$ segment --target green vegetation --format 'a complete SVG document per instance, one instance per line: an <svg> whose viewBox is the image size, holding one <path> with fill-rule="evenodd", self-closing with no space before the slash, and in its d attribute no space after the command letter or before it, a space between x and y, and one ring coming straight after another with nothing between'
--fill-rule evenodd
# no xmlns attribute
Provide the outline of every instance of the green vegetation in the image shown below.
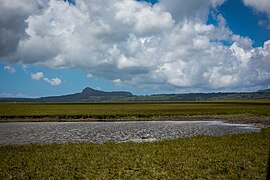
<svg viewBox="0 0 270 180"><path fill-rule="evenodd" d="M78 178L101 179L193 179L203 178L220 179L265 179L270 143L270 129L264 129L259 133L253 133L215 137L197 137L140 144L132 143L115 143L111 142L99 145L83 143L76 144L16 145L0 146L0 179L41 179L58 178L65 179ZM137 120L141 118L145 120L160 119L183 116L187 117L224 116L229 118L236 117L252 118L252 123L260 123L270 127L270 100L257 100L255 101L218 101L196 102L167 102L145 103L0 103L0 121L78 121L105 120L109 119L122 120Z"/></svg>
<svg viewBox="0 0 270 180"><path fill-rule="evenodd" d="M169 116L192 116L215 115L245 116L270 116L270 101L235 101L213 102L209 101L207 102L193 102L163 103L111 103L0 103L0 117L2 121L6 119L35 118L44 118L67 119L79 119L83 118L98 119L106 119L129 118L127 119L138 118L160 117Z"/></svg>
<svg viewBox="0 0 270 180"><path fill-rule="evenodd" d="M107 143L99 145L82 143L78 144L60 144L38 145L26 145L0 146L0 179L47 179L51 178L68 179L84 178L95 179L196 179L200 178L221 179L266 179L267 166L270 144L269 145L270 133L269 128L257 133L253 133L233 135L229 135L221 137L197 137L173 140L168 140L151 143Z"/></svg>

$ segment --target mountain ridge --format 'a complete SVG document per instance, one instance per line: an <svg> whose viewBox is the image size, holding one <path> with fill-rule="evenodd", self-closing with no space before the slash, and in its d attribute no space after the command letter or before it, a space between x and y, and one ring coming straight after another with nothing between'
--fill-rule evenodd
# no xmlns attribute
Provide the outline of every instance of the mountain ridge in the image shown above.
<svg viewBox="0 0 270 180"><path fill-rule="evenodd" d="M86 87L79 93L57 96L52 96L36 98L0 98L0 102L140 102L171 101L196 101L219 100L242 100L265 99L270 99L270 89L261 90L256 92L230 92L220 93L222 92L216 93L199 93L177 94L158 94L148 95L142 96L134 95L130 92L124 91L115 91L109 92L97 90L89 87Z"/></svg>
<svg viewBox="0 0 270 180"><path fill-rule="evenodd" d="M92 102L91 99L98 99L94 97L106 97L109 99L112 97L126 97L133 96L133 94L129 92L123 91L118 91L108 92L92 89L94 88L87 87L85 88L84 88L82 92L73 94L57 96L53 96L37 98L38 99L42 101L40 102ZM94 102L96 102L95 100Z"/></svg>

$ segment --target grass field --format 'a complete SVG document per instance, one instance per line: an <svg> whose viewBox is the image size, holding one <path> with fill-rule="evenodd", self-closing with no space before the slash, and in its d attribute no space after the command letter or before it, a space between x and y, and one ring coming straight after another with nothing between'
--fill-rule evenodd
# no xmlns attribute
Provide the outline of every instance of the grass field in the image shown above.
<svg viewBox="0 0 270 180"><path fill-rule="evenodd" d="M42 145L0 146L0 179L51 179L55 178L64 179L75 179L79 178L100 179L200 179L266 179L268 158L270 145L270 129L264 129L259 133L253 133L234 135L229 135L221 137L196 137L190 138L138 144L134 143L106 143L101 145L93 144L56 144Z"/></svg>
<svg viewBox="0 0 270 180"><path fill-rule="evenodd" d="M257 133L231 135L220 137L197 137L138 144L134 143L106 143L102 145L82 143L76 144L16 145L0 146L0 179L51 179L55 178L64 179L143 179L225 179L266 179L267 165L270 146L270 127ZM252 119L251 123L260 123L269 127L270 123L270 101L227 101L225 102L202 102L152 103L0 103L0 121L84 121L111 119L120 120L137 120L141 118L145 120L170 118L183 116L184 118L191 117L211 117L222 116L231 119L235 117L241 117L239 123L245 123L245 119Z"/></svg>
<svg viewBox="0 0 270 180"><path fill-rule="evenodd" d="M0 103L0 119L29 118L58 118L62 119L69 118L77 119L82 118L105 119L122 118L158 117L167 116L191 116L214 115L248 116L270 116L270 101L242 101L234 102L229 101L225 102L190 102L168 103Z"/></svg>

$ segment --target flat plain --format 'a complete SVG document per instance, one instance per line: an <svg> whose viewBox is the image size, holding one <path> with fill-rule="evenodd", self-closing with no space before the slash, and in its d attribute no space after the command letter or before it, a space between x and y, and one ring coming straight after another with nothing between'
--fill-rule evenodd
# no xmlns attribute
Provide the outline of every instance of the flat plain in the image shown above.
<svg viewBox="0 0 270 180"><path fill-rule="evenodd" d="M2 119L38 118L72 119L88 118L97 119L134 118L143 118L169 116L193 116L216 115L243 116L249 117L253 116L270 116L270 100L268 101L229 101L217 102L213 101L201 102L164 102L142 103L0 103L0 118Z"/></svg>
<svg viewBox="0 0 270 180"><path fill-rule="evenodd" d="M72 179L76 178L93 179L187 179L266 179L270 145L269 141L270 137L269 121L270 113L270 101L227 101L223 102L186 102L168 103L164 102L148 103L27 103L0 103L0 118L2 122L15 121L100 121L167 120L194 120L203 119L224 120L230 122L260 124L264 128L259 132L224 136L218 137L202 136L146 143L118 143L110 142L102 144L81 143L51 144L39 145L35 144L23 145L0 145L0 179L30 179L53 178Z"/></svg>

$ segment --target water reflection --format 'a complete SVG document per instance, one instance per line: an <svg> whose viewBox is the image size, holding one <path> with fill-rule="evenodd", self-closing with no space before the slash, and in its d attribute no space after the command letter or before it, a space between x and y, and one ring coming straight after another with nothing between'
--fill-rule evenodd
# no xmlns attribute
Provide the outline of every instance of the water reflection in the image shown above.
<svg viewBox="0 0 270 180"><path fill-rule="evenodd" d="M261 130L248 125L237 125L227 124L216 121L153 121L151 122L44 122L36 123L38 122L16 123L0 123L0 144L17 144L40 143L55 143L78 142L84 141L94 143L102 143L107 141L128 142L126 141L143 142L167 139L172 139L202 135L221 136L227 134L233 134L257 131Z"/></svg>

